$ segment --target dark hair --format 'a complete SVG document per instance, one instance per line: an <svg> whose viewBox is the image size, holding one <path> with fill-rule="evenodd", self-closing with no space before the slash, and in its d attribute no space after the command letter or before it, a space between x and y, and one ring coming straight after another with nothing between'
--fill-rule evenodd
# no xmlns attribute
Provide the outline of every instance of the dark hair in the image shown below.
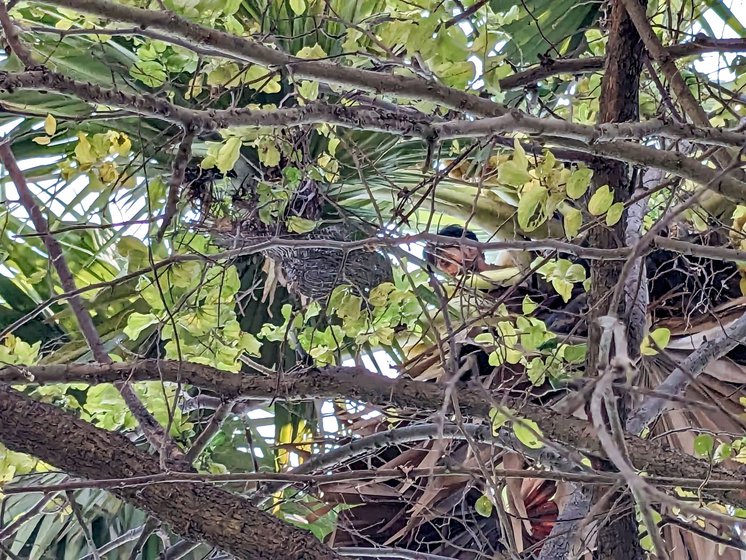
<svg viewBox="0 0 746 560"><path fill-rule="evenodd" d="M479 242L477 235L473 232L458 225L450 225L441 229L438 233L438 235L451 237L459 239L464 238ZM424 249L424 256L430 270L436 265L436 247L448 247L451 245L438 245L431 243L427 243Z"/></svg>

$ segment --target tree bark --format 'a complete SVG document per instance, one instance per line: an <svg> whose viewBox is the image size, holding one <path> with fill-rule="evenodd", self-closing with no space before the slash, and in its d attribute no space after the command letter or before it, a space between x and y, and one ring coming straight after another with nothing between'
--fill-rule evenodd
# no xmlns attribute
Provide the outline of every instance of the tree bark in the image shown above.
<svg viewBox="0 0 746 560"><path fill-rule="evenodd" d="M611 12L606 61L601 89L599 123L606 123L639 121L639 89L640 77L643 67L643 44L637 30L620 0L610 0L609 5ZM604 365L598 363L601 332L597 319L609 313L623 315L625 309L609 309L608 296L613 293L623 266L623 262L597 261L591 264L591 290L589 296L590 313L588 375L596 375L599 367ZM624 507L622 515L609 515L609 522L598 529L596 556L597 560L643 560L645 556L638 537L638 529L633 507ZM599 160L594 166L594 187L608 185L614 194L614 202L627 202L635 190L630 166L619 161ZM622 218L612 229L601 225L593 229L590 236L591 247L612 248L625 244L626 219ZM626 420L627 408L624 399L619 399L619 413L623 426ZM620 496L618 500L611 500L621 506L633 506L632 499ZM637 336L639 324L632 329ZM643 10L646 3L642 0Z"/></svg>
<svg viewBox="0 0 746 560"><path fill-rule="evenodd" d="M231 374L206 365L166 360L144 360L136 362L107 364L67 364L21 367L10 366L0 369L0 383L19 385L34 383L111 383L118 380L178 382L209 390L224 399L249 398L276 400L329 399L348 399L379 406L430 412L440 411L446 397L443 388L433 383L418 381L405 377L394 379L372 373L364 368L332 366L308 369L291 375L285 374L279 378L257 374ZM671 449L658 440L647 441L625 433L625 444L631 461L635 467L656 476L706 480L714 479L740 481L744 478L724 468ZM512 408L519 416L535 421L546 439L589 456L604 459L606 455L588 422L572 416L558 413L544 406L526 403L524 399L501 398L500 405ZM459 405L463 416L487 419L494 402L484 390L467 388L459 391ZM701 495L746 509L746 492L738 489L718 490L710 488L705 484L701 489ZM6 439L3 426L14 426L15 414L11 408L0 407L0 443ZM48 441L45 428L38 425L39 432L29 437L40 442ZM97 477L105 476L105 472L98 472ZM58 419L68 417L60 412Z"/></svg>
<svg viewBox="0 0 746 560"><path fill-rule="evenodd" d="M643 65L643 44L633 24L619 0L611 0L612 11L605 67L600 100L599 123L639 121L639 83ZM608 309L610 295L614 290L624 262L599 260L591 262L591 288L589 296L590 313L588 373L595 376L598 365L598 343L600 339L600 328L595 320L611 311L620 311ZM592 165L594 172L593 187L608 185L614 194L614 202L625 202L630 199L634 190L629 166L625 163L606 159L599 159ZM592 229L589 238L590 245L595 248L616 248L624 245L626 221L623 217L613 228L599 226Z"/></svg>
<svg viewBox="0 0 746 560"><path fill-rule="evenodd" d="M253 560L324 560L340 558L335 552L319 541L310 533L289 525L254 506L244 498L209 484L191 482L183 484L151 484L140 487L112 490L118 497L150 513L170 526L173 531L188 541L208 543L240 559ZM30 454L74 476L92 479L129 477L160 473L158 458L141 451L123 435L102 430L51 405L35 401L6 385L0 384L0 441L11 450Z"/></svg>

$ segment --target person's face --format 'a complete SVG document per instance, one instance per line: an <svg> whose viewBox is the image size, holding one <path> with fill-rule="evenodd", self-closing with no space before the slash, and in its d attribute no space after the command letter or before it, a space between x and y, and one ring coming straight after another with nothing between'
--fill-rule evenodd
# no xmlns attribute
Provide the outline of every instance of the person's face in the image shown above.
<svg viewBox="0 0 746 560"><path fill-rule="evenodd" d="M437 267L444 272L454 276L468 272L473 272L481 270L483 262L483 257L480 251L474 247L444 247L438 249Z"/></svg>

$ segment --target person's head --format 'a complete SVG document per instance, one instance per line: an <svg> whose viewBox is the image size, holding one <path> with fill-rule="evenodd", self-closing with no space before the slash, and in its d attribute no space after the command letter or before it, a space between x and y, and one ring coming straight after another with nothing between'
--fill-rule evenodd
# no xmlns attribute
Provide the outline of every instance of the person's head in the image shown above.
<svg viewBox="0 0 746 560"><path fill-rule="evenodd" d="M434 244L428 243L424 252L429 267L438 269L450 275L456 275L468 272L477 272L483 270L485 266L484 256L481 250L477 248L456 243L452 244ZM472 232L457 225L450 225L440 230L437 234L458 239L463 238L478 241L477 236Z"/></svg>

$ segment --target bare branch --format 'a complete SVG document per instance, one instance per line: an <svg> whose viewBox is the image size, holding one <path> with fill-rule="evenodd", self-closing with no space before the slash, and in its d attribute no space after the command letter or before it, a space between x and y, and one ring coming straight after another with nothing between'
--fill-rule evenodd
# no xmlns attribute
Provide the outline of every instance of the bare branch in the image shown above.
<svg viewBox="0 0 746 560"><path fill-rule="evenodd" d="M683 138L690 132L697 140L729 145L746 143L746 134L709 128L700 130L681 125L668 124L658 121L634 124L602 125L606 128L585 126L554 119L537 119L516 110L497 118L472 121L461 120L437 123L422 113L405 113L318 103L292 109L262 110L239 109L206 111L192 110L174 105L166 100L148 95L135 95L78 82L46 70L15 74L0 73L0 90L31 89L46 89L76 96L88 102L116 106L183 125L189 130L208 131L235 126L298 126L304 124L324 123L364 130L392 133L421 138L427 141L516 131L546 135L548 143L635 164L657 167L675 175L703 184L734 201L746 201L746 183L727 174L723 175L691 158L630 142L618 141L601 142L596 140L613 137L617 133L623 137L651 133L654 129L672 137Z"/></svg>
<svg viewBox="0 0 746 560"><path fill-rule="evenodd" d="M30 68L37 65L30 51L22 41L19 36L17 27L10 16L8 10L4 1L0 1L0 24L11 51L16 55L26 68Z"/></svg>
<svg viewBox="0 0 746 560"><path fill-rule="evenodd" d="M185 174L191 154L191 145L196 133L188 130L185 130L172 164L172 173L169 182L169 188L166 205L163 216L163 221L159 230L156 236L156 240L160 241L170 225L172 220L176 214L179 198L180 189L184 181Z"/></svg>
<svg viewBox="0 0 746 560"><path fill-rule="evenodd" d="M720 358L737 346L746 338L746 313L738 319L724 328L723 333L720 337L707 341L684 360L679 367L675 369L657 389L658 394L681 395L711 361ZM657 417L671 406L671 402L663 396L650 396L645 398L628 419L626 427L629 432L639 434L654 421Z"/></svg>
<svg viewBox="0 0 746 560"><path fill-rule="evenodd" d="M539 65L503 78L499 82L500 87L504 90L517 88L533 84L545 78L560 74L579 74L603 70L605 57L586 57L588 58L548 60ZM731 39L718 39L702 35L698 35L693 41L670 46L666 48L671 58L675 59L713 52L737 52L746 51L746 39L739 38Z"/></svg>

